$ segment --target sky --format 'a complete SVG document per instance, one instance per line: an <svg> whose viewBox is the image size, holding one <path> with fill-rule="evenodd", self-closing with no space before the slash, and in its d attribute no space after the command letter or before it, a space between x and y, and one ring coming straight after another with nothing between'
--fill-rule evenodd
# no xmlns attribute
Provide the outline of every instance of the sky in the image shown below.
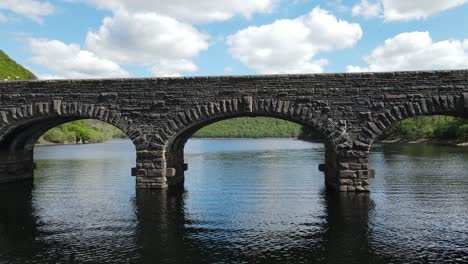
<svg viewBox="0 0 468 264"><path fill-rule="evenodd" d="M0 49L42 79L65 79L195 76L269 74L389 71L446 69L468 69L468 0L333 0L329 1L309 0L53 0L0 0Z"/></svg>

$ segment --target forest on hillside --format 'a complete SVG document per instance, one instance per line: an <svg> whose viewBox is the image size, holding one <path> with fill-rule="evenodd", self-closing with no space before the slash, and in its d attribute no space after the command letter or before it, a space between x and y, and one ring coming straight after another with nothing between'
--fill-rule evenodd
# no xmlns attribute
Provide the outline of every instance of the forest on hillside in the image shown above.
<svg viewBox="0 0 468 264"><path fill-rule="evenodd" d="M88 143L98 143L106 141L110 139L127 138L126 134L112 125L96 120L88 120L84 119L63 124L46 132L39 140L39 144L48 144L52 143L57 144L65 144Z"/></svg>
<svg viewBox="0 0 468 264"><path fill-rule="evenodd" d="M466 119L447 116L416 116L418 117L408 118L398 123L383 133L381 140L401 140L405 141L426 140L455 141L462 142L468 141L468 120Z"/></svg>

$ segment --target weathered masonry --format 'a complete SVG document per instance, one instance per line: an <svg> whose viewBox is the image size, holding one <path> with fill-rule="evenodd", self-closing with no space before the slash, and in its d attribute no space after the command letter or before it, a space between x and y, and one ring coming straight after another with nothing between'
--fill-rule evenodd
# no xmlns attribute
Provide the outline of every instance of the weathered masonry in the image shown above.
<svg viewBox="0 0 468 264"><path fill-rule="evenodd" d="M79 119L93 118L112 124L125 132L134 143L137 153L136 167L132 169L138 188L164 188L183 183L186 166L183 154L185 143L199 129L211 123L225 119L244 116L263 116L280 118L301 124L320 131L325 139L326 154L325 163L319 167L325 174L325 182L329 189L344 191L369 191L369 179L373 172L368 161L369 150L373 142L383 131L394 123L405 118L418 115L444 115L468 117L468 70L456 71L401 72L379 73L295 75L131 79L36 81L9 81L0 83L0 182L14 181L33 177L33 148L36 141L47 130L63 123Z"/></svg>

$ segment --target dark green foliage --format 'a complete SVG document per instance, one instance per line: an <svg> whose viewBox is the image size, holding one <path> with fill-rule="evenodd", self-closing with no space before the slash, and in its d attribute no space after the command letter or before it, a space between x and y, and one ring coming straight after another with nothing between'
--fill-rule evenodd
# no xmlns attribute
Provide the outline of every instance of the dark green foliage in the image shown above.
<svg viewBox="0 0 468 264"><path fill-rule="evenodd" d="M126 138L126 135L120 130L108 124L95 120L77 120L79 121L70 122L62 125L58 127L52 129L46 132L42 137L40 141L45 141L53 143L76 143L80 142L85 143L96 143L103 142L109 139L114 138Z"/></svg>
<svg viewBox="0 0 468 264"><path fill-rule="evenodd" d="M297 138L301 133L301 126L297 124L283 120L274 118L260 117L253 118L249 117L242 118L235 118L222 121L212 124L201 129L193 137L214 138L222 137L233 138L262 138L266 137L281 138Z"/></svg>
<svg viewBox="0 0 468 264"><path fill-rule="evenodd" d="M391 128L385 131L381 138L382 139L396 139L411 140L424 139L447 140L458 140L460 141L468 139L468 120L460 118L445 116L420 116L406 119L398 123Z"/></svg>
<svg viewBox="0 0 468 264"><path fill-rule="evenodd" d="M37 78L33 73L26 69L22 66L18 64L7 55L1 50L0 51L0 80L4 80L8 77L9 77L14 80L17 76L22 80L38 79Z"/></svg>

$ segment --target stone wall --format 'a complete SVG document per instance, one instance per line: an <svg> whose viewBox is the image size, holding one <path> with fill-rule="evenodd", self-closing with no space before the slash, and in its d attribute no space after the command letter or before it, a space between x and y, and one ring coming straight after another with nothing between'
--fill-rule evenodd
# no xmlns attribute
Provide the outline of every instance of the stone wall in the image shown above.
<svg viewBox="0 0 468 264"><path fill-rule="evenodd" d="M132 170L137 178L137 188L161 188L182 183L184 171L187 167L183 159L183 150L185 143L196 130L211 123L228 118L244 116L265 116L281 118L314 128L324 134L326 150L326 163L320 167L325 173L327 186L331 189L345 191L369 191L369 179L373 172L368 163L368 155L371 144L383 131L394 123L407 117L424 114L441 114L468 117L468 71L430 71L426 72L405 72L336 74L206 77L133 79L36 81L16 81L0 82L0 179L13 179L11 169L1 169L11 167L3 164L23 163L25 168L31 168L33 147L36 139L47 130L62 123L83 118L93 118L107 122L123 130L134 143L137 151L137 166Z"/></svg>

